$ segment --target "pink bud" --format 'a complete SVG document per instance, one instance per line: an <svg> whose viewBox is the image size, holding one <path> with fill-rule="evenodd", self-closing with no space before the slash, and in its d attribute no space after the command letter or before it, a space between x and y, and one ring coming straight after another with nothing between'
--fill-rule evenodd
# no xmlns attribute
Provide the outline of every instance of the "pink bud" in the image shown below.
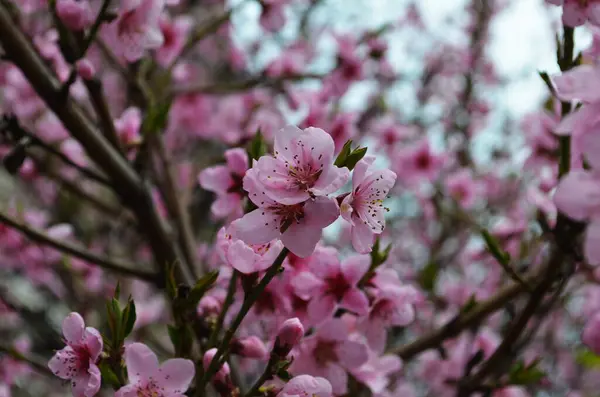
<svg viewBox="0 0 600 397"><path fill-rule="evenodd" d="M205 296L199 302L197 311L199 315L203 317L207 317L215 315L218 315L221 309L221 304L218 299L212 296Z"/></svg>
<svg viewBox="0 0 600 397"><path fill-rule="evenodd" d="M595 354L600 354L600 312L594 315L586 324L582 333L582 339L583 343L589 347Z"/></svg>
<svg viewBox="0 0 600 397"><path fill-rule="evenodd" d="M304 329L302 324L298 318L292 318L285 321L280 328L276 340L274 350L275 353L281 356L286 356L296 344L297 345L304 334Z"/></svg>
<svg viewBox="0 0 600 397"><path fill-rule="evenodd" d="M57 0L56 7L56 11L58 16L65 26L73 30L78 31L82 30L91 24L91 11L87 1L65 0Z"/></svg>
<svg viewBox="0 0 600 397"><path fill-rule="evenodd" d="M77 61L76 66L76 70L79 76L86 80L91 80L94 76L96 71L93 65L87 58L84 58Z"/></svg>
<svg viewBox="0 0 600 397"><path fill-rule="evenodd" d="M228 363L224 363L222 367L218 371L215 375L214 382L224 383L228 383L228 379L230 374L230 368ZM214 348L207 350L203 357L203 363L205 372L209 367L211 363L217 352L217 348Z"/></svg>
<svg viewBox="0 0 600 397"><path fill-rule="evenodd" d="M239 339L233 342L232 353L248 358L261 359L266 357L268 352L266 347L264 343L257 336L251 336L243 339Z"/></svg>

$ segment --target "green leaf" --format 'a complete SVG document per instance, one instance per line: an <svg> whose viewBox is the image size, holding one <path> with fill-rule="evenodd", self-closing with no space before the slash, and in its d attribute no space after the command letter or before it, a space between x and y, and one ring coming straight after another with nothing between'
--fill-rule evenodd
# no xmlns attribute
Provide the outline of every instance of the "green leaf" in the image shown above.
<svg viewBox="0 0 600 397"><path fill-rule="evenodd" d="M350 155L351 149L352 140L348 140L344 145L342 149L336 159L334 163L334 165L340 168L344 167L346 163L348 156Z"/></svg>
<svg viewBox="0 0 600 397"><path fill-rule="evenodd" d="M168 329L168 333L171 341L176 350L180 345L181 341L180 333L177 327L171 325L167 325Z"/></svg>
<svg viewBox="0 0 600 397"><path fill-rule="evenodd" d="M349 154L346 161L345 165L349 170L353 170L353 169L360 160L365 156L367 152L367 148L365 147L361 148L359 147Z"/></svg>
<svg viewBox="0 0 600 397"><path fill-rule="evenodd" d="M539 360L535 360L529 365L525 366L522 360L512 366L509 372L509 383L515 385L530 385L538 382L546 376L545 372L538 368Z"/></svg>
<svg viewBox="0 0 600 397"><path fill-rule="evenodd" d="M475 294L473 294L465 304L461 307L460 311L463 313L467 313L469 312L477 306L477 301L475 297Z"/></svg>
<svg viewBox="0 0 600 397"><path fill-rule="evenodd" d="M292 378L292 376L288 371L284 370L281 370L277 372L277 376L282 380L285 382L289 382Z"/></svg>
<svg viewBox="0 0 600 397"><path fill-rule="evenodd" d="M121 288L120 287L120 281L117 281L117 282L113 296L113 298L118 299L119 299L120 295Z"/></svg>
<svg viewBox="0 0 600 397"><path fill-rule="evenodd" d="M134 301L130 296L128 303L123 312L122 320L123 328L123 334L122 336L124 340L132 331L137 317L136 312L136 307Z"/></svg>
<svg viewBox="0 0 600 397"><path fill-rule="evenodd" d="M115 388L118 388L122 386L119 381L118 377L110 367L107 361L101 361L99 365L99 367L101 374L102 380L110 385Z"/></svg>
<svg viewBox="0 0 600 397"><path fill-rule="evenodd" d="M422 288L429 292L433 291L440 269L438 264L434 261L431 261L420 271L418 279L420 284Z"/></svg>
<svg viewBox="0 0 600 397"><path fill-rule="evenodd" d="M171 105L171 101L165 101L149 109L143 122L141 130L142 130L144 134L149 134L156 133L164 129L168 120L168 116Z"/></svg>
<svg viewBox="0 0 600 397"><path fill-rule="evenodd" d="M175 298L177 294L177 284L175 276L175 265L174 263L172 264L168 264L166 268L167 286L167 291L169 295L171 298Z"/></svg>
<svg viewBox="0 0 600 397"><path fill-rule="evenodd" d="M195 285L191 290L188 296L188 302L191 306L195 307L207 291L213 286L217 279L219 274L219 270L215 270L208 273L198 280L198 281Z"/></svg>
<svg viewBox="0 0 600 397"><path fill-rule="evenodd" d="M266 154L268 149L265 141L262 134L261 130L259 129L253 138L250 142L247 150L250 162L249 167L252 167L252 160L257 160L261 157Z"/></svg>
<svg viewBox="0 0 600 397"><path fill-rule="evenodd" d="M600 357L591 351L587 349L582 349L576 353L576 360L579 364L588 369L596 369L600 368Z"/></svg>
<svg viewBox="0 0 600 397"><path fill-rule="evenodd" d="M481 234L486 243L487 248L490 253L494 256L499 263L505 266L509 265L510 261L510 255L501 248L497 240L486 230L482 230Z"/></svg>

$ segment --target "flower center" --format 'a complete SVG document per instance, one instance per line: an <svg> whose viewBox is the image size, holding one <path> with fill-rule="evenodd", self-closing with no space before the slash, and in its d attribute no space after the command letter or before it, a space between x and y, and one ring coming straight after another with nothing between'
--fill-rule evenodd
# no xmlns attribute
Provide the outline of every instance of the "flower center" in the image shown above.
<svg viewBox="0 0 600 397"><path fill-rule="evenodd" d="M281 221L279 227L281 233L284 233L290 225L291 226L294 222L298 225L304 217L304 206L303 202L298 204L290 205L283 205L277 204L269 209L277 216L281 217Z"/></svg>
<svg viewBox="0 0 600 397"><path fill-rule="evenodd" d="M331 362L335 362L339 361L336 350L337 343L330 341L319 341L314 351L315 359L319 366L324 367L327 363Z"/></svg>
<svg viewBox="0 0 600 397"><path fill-rule="evenodd" d="M347 291L351 288L351 286L344 277L342 273L339 273L333 277L327 279L326 282L328 286L327 292L335 297L338 302L342 300Z"/></svg>

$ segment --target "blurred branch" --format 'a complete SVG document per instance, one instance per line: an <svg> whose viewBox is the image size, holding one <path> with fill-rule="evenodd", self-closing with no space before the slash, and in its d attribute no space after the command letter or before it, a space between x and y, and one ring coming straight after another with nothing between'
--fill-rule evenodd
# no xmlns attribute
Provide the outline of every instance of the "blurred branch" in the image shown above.
<svg viewBox="0 0 600 397"><path fill-rule="evenodd" d="M478 324L490 315L501 309L509 302L516 298L521 294L527 291L526 287L520 283L514 283L501 290L489 299L479 303L473 308L465 312L459 314L445 325L438 329L406 345L393 348L390 352L398 355L404 360L408 360L425 351L439 346L446 340L459 335L462 331ZM523 279L529 283L533 283L539 276L539 271L534 271Z"/></svg>
<svg viewBox="0 0 600 397"><path fill-rule="evenodd" d="M126 160L97 129L91 120L89 120L69 95L61 95L61 85L45 64L38 53L16 24L5 5L0 3L0 42L7 56L22 72L37 93L55 113L73 137L81 143L90 158L103 169L113 182L113 188L125 203L135 214L152 250L164 283L166 279L164 275L167 266L179 263L177 251L154 205L149 188ZM177 279L191 283L191 276L182 267L177 266Z"/></svg>
<svg viewBox="0 0 600 397"><path fill-rule="evenodd" d="M47 365L46 361L39 357L29 354L24 354L17 351L15 349L5 345L3 342L0 342L0 353L4 353L16 360L21 361L28 364L33 368L42 374L51 377L56 377L50 370Z"/></svg>
<svg viewBox="0 0 600 397"><path fill-rule="evenodd" d="M160 276L156 273L152 273L136 269L132 264L127 263L100 256L74 244L64 241L60 241L52 237L41 231L24 224L1 212L0 213L0 222L21 232L32 240L47 245L67 254L74 256L96 265L106 270L122 275L135 278L157 284Z"/></svg>
<svg viewBox="0 0 600 397"><path fill-rule="evenodd" d="M90 179L106 186L111 186L110 181L95 171L77 164L65 154L51 145L45 142L29 131L20 125L16 117L8 115L4 115L1 123L0 124L0 132L3 130L10 132L12 135L12 140L17 141L24 139L28 139L29 141L27 145L37 146L43 149L47 152L57 157L62 161L77 170Z"/></svg>
<svg viewBox="0 0 600 397"><path fill-rule="evenodd" d="M231 82L223 82L205 85L201 84L181 86L177 86L172 89L172 94L176 95L197 93L208 94L228 94L262 86L275 87L285 82L296 82L306 80L317 80L326 77L322 74L300 74L298 75L291 75L272 78L262 75L243 80Z"/></svg>

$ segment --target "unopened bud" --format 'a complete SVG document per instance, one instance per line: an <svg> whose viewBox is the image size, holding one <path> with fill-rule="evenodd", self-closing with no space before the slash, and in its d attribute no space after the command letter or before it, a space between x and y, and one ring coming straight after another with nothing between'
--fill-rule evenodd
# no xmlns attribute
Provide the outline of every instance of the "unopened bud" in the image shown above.
<svg viewBox="0 0 600 397"><path fill-rule="evenodd" d="M232 353L246 358L261 359L266 357L268 352L266 347L262 340L255 336L249 336L251 337L236 340L232 342Z"/></svg>
<svg viewBox="0 0 600 397"><path fill-rule="evenodd" d="M94 76L96 71L93 65L88 59L84 58L76 62L76 70L79 76L85 80L89 80L93 79Z"/></svg>
<svg viewBox="0 0 600 397"><path fill-rule="evenodd" d="M92 21L91 14L91 10L87 1L65 0L57 0L56 5L56 11L59 18L66 27L75 31L81 31L90 25Z"/></svg>
<svg viewBox="0 0 600 397"><path fill-rule="evenodd" d="M230 377L230 368L228 363L224 363L214 376L212 382L215 388L221 396L230 396L235 389ZM205 352L203 358L203 362L204 370L207 371L217 352L217 348L212 348Z"/></svg>
<svg viewBox="0 0 600 397"><path fill-rule="evenodd" d="M230 373L230 369L228 364L225 362L217 372L214 378L214 382L221 381L225 381L229 377ZM203 361L204 371L208 370L209 367L215 356L217 352L217 348L214 348L207 350L203 357Z"/></svg>
<svg viewBox="0 0 600 397"><path fill-rule="evenodd" d="M284 322L279 330L274 347L274 353L282 357L287 356L294 346L298 344L304 334L304 329L302 324L298 318L291 318Z"/></svg>

